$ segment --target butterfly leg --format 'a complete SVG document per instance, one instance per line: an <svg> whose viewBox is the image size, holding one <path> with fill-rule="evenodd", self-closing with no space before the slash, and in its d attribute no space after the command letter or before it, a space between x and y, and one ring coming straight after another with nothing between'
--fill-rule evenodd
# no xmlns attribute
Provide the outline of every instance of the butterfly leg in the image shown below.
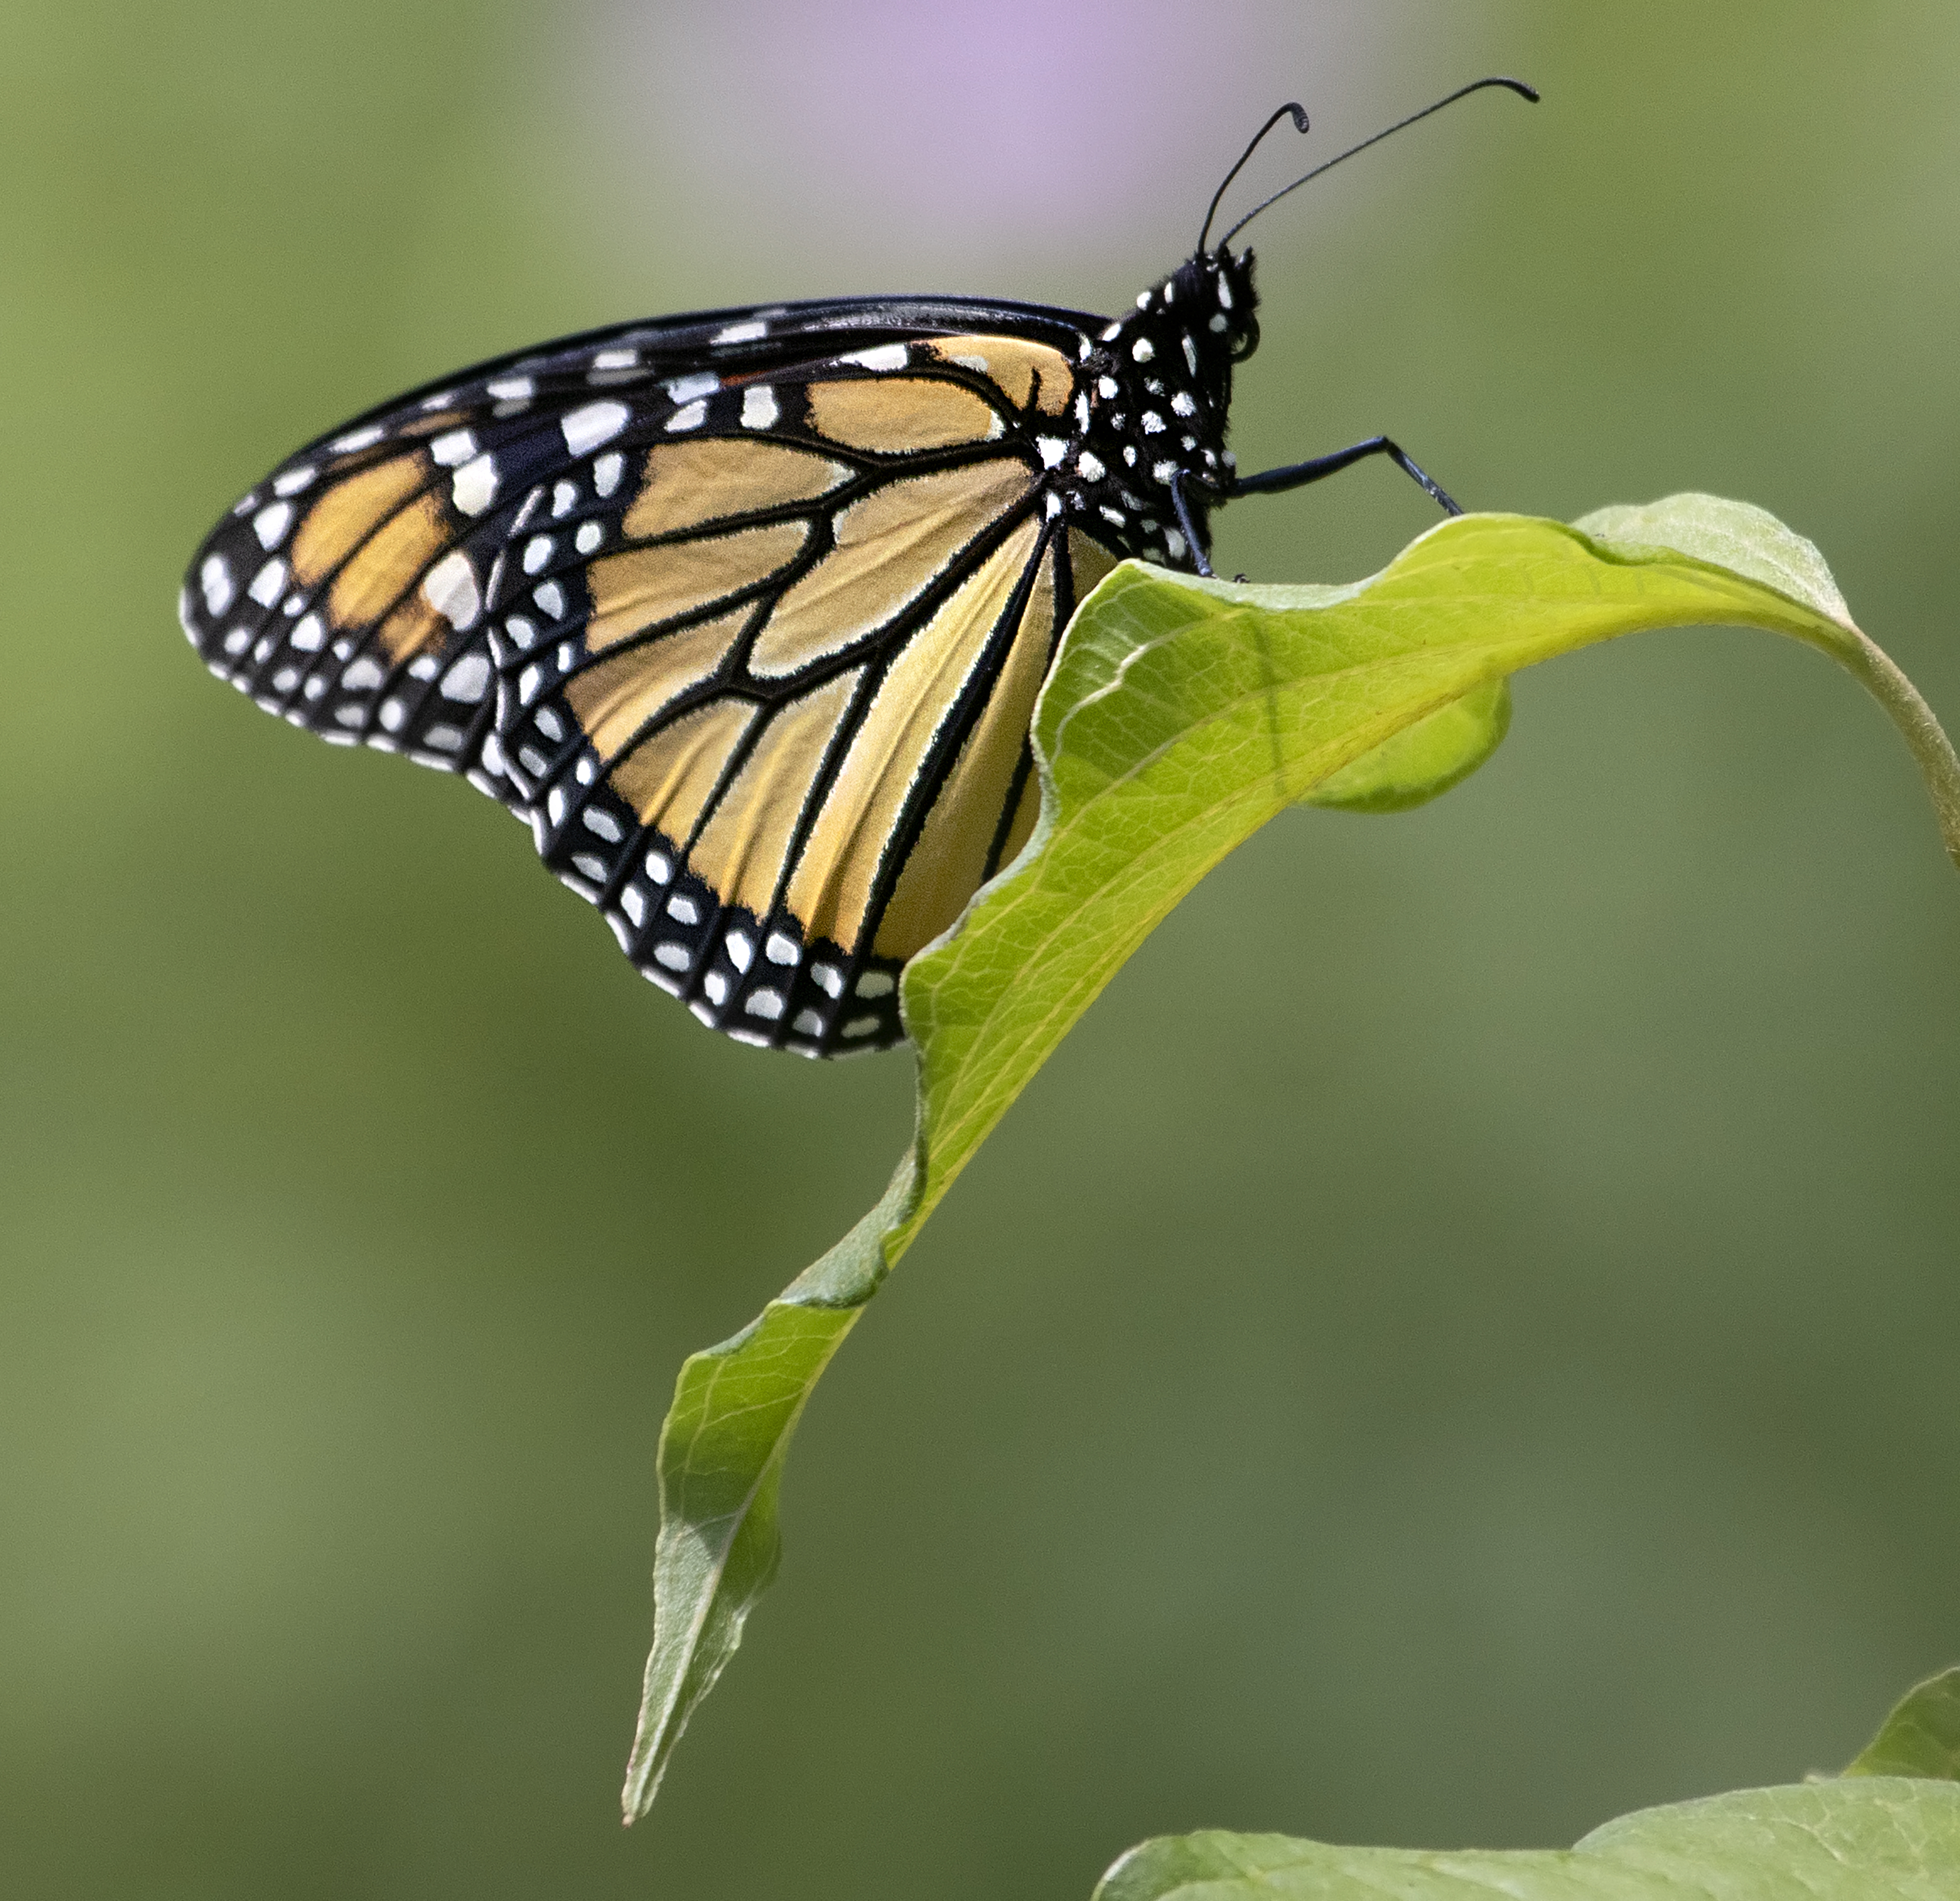
<svg viewBox="0 0 1960 1901"><path fill-rule="evenodd" d="M1281 492L1303 486L1338 473L1373 455L1381 454L1389 457L1449 514L1462 514L1464 510L1391 438L1380 435L1352 446L1307 461L1235 479L1224 493L1227 499L1244 493ZM1209 577L1213 571L1196 537L1182 492L1182 471L1171 480L1172 498L1180 524L1190 542L1200 575Z"/></svg>
<svg viewBox="0 0 1960 1901"><path fill-rule="evenodd" d="M1215 578L1203 543L1192 517L1183 490L1187 480L1195 481L1215 495L1219 492L1215 484L1180 468L1172 473L1169 486L1173 508L1192 556L1198 575L1201 578Z"/></svg>
<svg viewBox="0 0 1960 1901"><path fill-rule="evenodd" d="M1377 435L1351 447L1309 460L1234 479L1230 493L1281 492L1312 482L1344 470L1371 455L1387 455L1449 514L1461 514L1464 510L1396 444L1385 435Z"/></svg>

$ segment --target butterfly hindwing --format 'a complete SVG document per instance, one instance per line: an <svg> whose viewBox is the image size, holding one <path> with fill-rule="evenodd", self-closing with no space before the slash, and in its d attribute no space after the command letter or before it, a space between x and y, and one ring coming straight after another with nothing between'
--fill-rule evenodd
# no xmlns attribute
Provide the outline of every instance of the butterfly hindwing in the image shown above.
<svg viewBox="0 0 1960 1901"><path fill-rule="evenodd" d="M492 642L505 684L498 731L504 755L528 794L541 854L566 882L603 906L624 948L648 976L733 1035L822 1055L897 1040L896 974L905 958L950 922L992 865L1025 786L1026 721L1075 583L1055 576L1071 541L1036 505L1040 431L1068 400L1068 359L1022 339L969 336L881 346L739 380L619 434L620 478L514 549L492 616Z"/></svg>

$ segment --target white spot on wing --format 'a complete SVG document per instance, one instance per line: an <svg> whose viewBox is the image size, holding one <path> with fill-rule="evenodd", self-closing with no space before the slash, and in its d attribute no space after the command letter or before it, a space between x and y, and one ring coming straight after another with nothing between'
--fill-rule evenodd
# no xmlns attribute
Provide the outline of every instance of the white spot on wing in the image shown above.
<svg viewBox="0 0 1960 1901"><path fill-rule="evenodd" d="M616 452L611 452L597 457L593 466L593 486L600 498L610 496L617 487L623 470L623 457Z"/></svg>
<svg viewBox="0 0 1960 1901"><path fill-rule="evenodd" d="M844 363L858 365L876 371L888 371L905 368L908 361L908 347L902 343L890 343L842 355L838 360Z"/></svg>
<svg viewBox="0 0 1960 1901"><path fill-rule="evenodd" d="M487 693L492 673L487 657L479 653L468 653L458 660L443 680L440 690L444 698L462 704L479 704Z"/></svg>
<svg viewBox="0 0 1960 1901"><path fill-rule="evenodd" d="M744 392L741 416L743 427L759 430L772 427L778 419L779 409L774 390L766 384L750 385Z"/></svg>
<svg viewBox="0 0 1960 1901"><path fill-rule="evenodd" d="M332 451L341 454L354 453L382 440L384 430L377 424L355 430L333 439L328 445Z"/></svg>
<svg viewBox="0 0 1960 1901"><path fill-rule="evenodd" d="M458 549L445 556L424 577L421 591L430 606L447 619L457 632L463 631L475 623L481 611L482 602L476 572L466 555Z"/></svg>
<svg viewBox="0 0 1960 1901"><path fill-rule="evenodd" d="M199 571L199 585L208 613L215 616L221 614L229 607L236 592L228 565L221 556L214 554L205 559Z"/></svg>
<svg viewBox="0 0 1960 1901"><path fill-rule="evenodd" d="M288 571L284 560L275 558L265 564L254 577L248 591L252 598L268 607L274 604L284 589Z"/></svg>
<svg viewBox="0 0 1960 1901"><path fill-rule="evenodd" d="M452 482L452 498L459 511L473 516L482 514L495 500L498 485L498 478L493 456L487 453L473 457L457 469Z"/></svg>
<svg viewBox="0 0 1960 1901"><path fill-rule="evenodd" d="M433 459L441 466L453 467L465 463L477 453L474 436L468 429L459 429L436 438L430 443L429 451Z"/></svg>
<svg viewBox="0 0 1960 1901"><path fill-rule="evenodd" d="M488 394L501 401L523 401L530 399L535 393L534 380L527 377L499 379L486 385Z"/></svg>
<svg viewBox="0 0 1960 1901"><path fill-rule="evenodd" d="M616 401L603 401L586 405L567 414L561 419L561 428L569 453L581 457L616 437L628 422L631 412L625 405Z"/></svg>
<svg viewBox="0 0 1960 1901"><path fill-rule="evenodd" d="M317 470L314 465L306 463L279 475L272 483L275 495L283 498L298 493L309 486L317 477Z"/></svg>
<svg viewBox="0 0 1960 1901"><path fill-rule="evenodd" d="M715 333L710 340L714 344L730 344L760 339L767 334L767 323L759 320L730 324Z"/></svg>
<svg viewBox="0 0 1960 1901"><path fill-rule="evenodd" d="M706 407L705 401L696 400L688 403L675 411L667 420L664 427L670 432L685 431L699 427L705 420Z"/></svg>
<svg viewBox="0 0 1960 1901"><path fill-rule="evenodd" d="M1154 347L1147 337L1139 337L1133 344L1131 353L1134 360L1141 364L1151 361L1154 355Z"/></svg>

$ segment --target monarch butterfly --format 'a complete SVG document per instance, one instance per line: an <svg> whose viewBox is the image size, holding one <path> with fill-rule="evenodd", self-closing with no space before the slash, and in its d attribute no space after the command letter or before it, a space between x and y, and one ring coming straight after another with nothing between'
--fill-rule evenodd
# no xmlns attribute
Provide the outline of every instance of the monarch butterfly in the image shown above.
<svg viewBox="0 0 1960 1901"><path fill-rule="evenodd" d="M1226 187L1282 116L1308 129L1297 103L1273 114L1214 194L1195 253L1115 321L1061 308L963 298L862 298L713 311L613 326L498 358L371 410L290 457L234 507L195 556L180 604L183 628L208 667L268 710L339 744L367 744L463 775L529 823L546 867L602 910L635 966L708 1024L744 1042L828 1057L899 1042L899 973L1029 838L1039 807L1029 727L1060 632L1088 590L1125 556L1206 575L1208 508L1236 495L1298 486L1375 453L1389 455L1449 511L1451 498L1385 436L1293 467L1239 477L1225 442L1233 369L1258 343L1252 251L1236 253L1208 235ZM1400 125L1490 84L1538 97L1516 80L1482 79Z"/></svg>

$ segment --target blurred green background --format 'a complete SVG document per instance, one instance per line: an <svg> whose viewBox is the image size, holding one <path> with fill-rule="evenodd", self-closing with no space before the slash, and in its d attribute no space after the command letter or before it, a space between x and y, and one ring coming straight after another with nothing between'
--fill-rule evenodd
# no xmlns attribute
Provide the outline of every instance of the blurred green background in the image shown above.
<svg viewBox="0 0 1960 1901"><path fill-rule="evenodd" d="M710 1036L636 976L508 820L459 782L305 741L208 680L173 626L177 575L207 523L289 447L387 393L487 354L606 320L709 304L870 289L957 289L1114 309L1188 249L1214 181L1265 112L1297 94L1316 120L1255 167L1272 183L1472 75L1521 72L1546 103L1475 100L1341 170L1262 220L1265 343L1239 384L1236 447L1252 467L1389 430L1470 504L1555 515L1701 487L1760 502L1822 543L1862 623L1959 721L1960 12L1949 5L1175 4L1170 0L720 5L52 5L5 6L0 294L7 402L0 1218L0 1886L21 1897L908 1897L1064 1901L1140 1837L1206 1824L1431 1845L1560 1844L1624 1809L1841 1763L1911 1680L1960 1657L1959 894L1907 757L1875 707L1816 656L1754 633L1647 636L1524 677L1509 744L1468 785L1411 817L1289 816L1223 867L1145 947L1006 1120L819 1390L787 1481L785 1568L644 1826L622 1834L613 1806L648 1635L657 1426L683 1354L732 1331L873 1198L907 1132L909 1063L794 1064ZM1218 565L1270 579L1357 577L1430 519L1411 484L1382 466L1225 517Z"/></svg>

